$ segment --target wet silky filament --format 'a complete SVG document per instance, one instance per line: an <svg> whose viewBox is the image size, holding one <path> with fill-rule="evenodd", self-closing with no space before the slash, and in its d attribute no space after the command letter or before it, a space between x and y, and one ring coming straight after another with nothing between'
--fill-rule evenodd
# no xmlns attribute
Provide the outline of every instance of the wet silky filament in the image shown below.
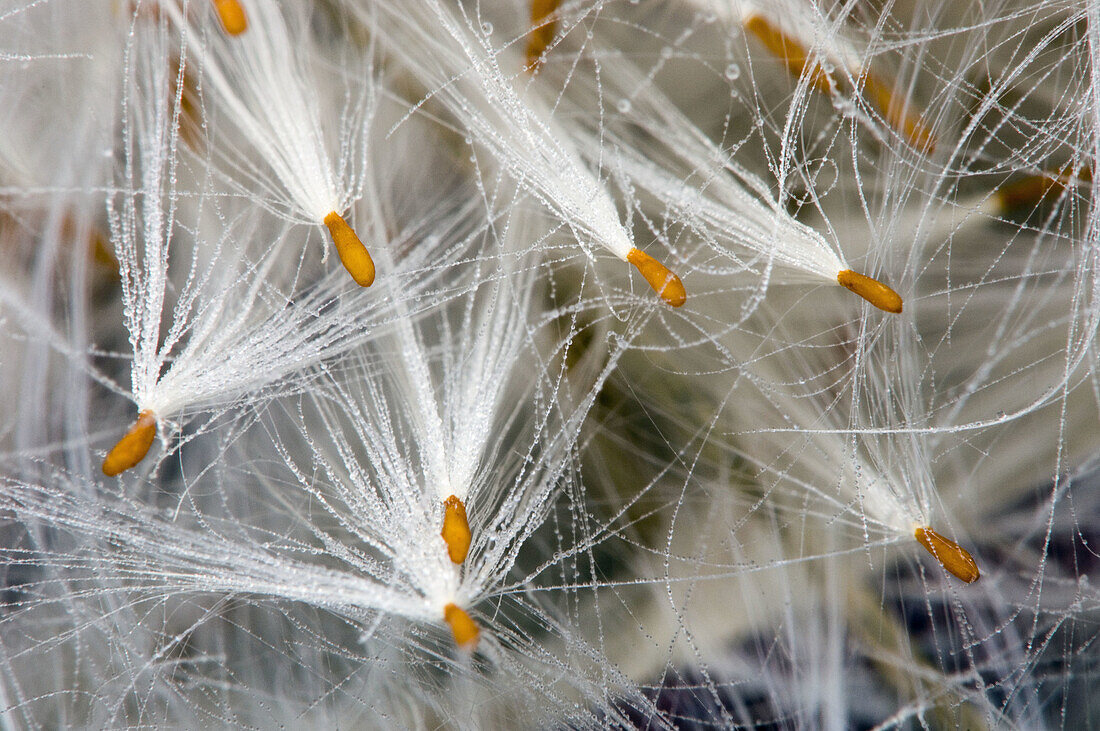
<svg viewBox="0 0 1100 731"><path fill-rule="evenodd" d="M156 434L156 419L154 413L149 410L145 410L140 413L138 418L128 431L114 446L108 453L103 463L102 468L103 473L108 476L115 476L137 465L146 455L151 447Z"/></svg>
<svg viewBox="0 0 1100 731"><path fill-rule="evenodd" d="M541 68L543 55L553 40L557 30L557 20L553 17L559 5L559 0L532 0L531 5L530 19L531 31L529 32L525 55L526 59L525 70L532 75L536 74Z"/></svg>
<svg viewBox="0 0 1100 731"><path fill-rule="evenodd" d="M942 536L930 528L926 527L916 528L915 535L917 540L946 570L957 578L967 583L972 583L980 577L980 573L976 563L970 554L957 543Z"/></svg>
<svg viewBox="0 0 1100 731"><path fill-rule="evenodd" d="M639 271L653 290L668 304L673 307L680 307L686 302L686 291L679 277L660 262L637 248L632 248L627 256L627 261Z"/></svg>
<svg viewBox="0 0 1100 731"><path fill-rule="evenodd" d="M897 314L903 311L903 302L900 296L891 288L875 279L851 270L844 270L838 273L837 279L838 283L861 297L874 306L884 311Z"/></svg>
<svg viewBox="0 0 1100 731"><path fill-rule="evenodd" d="M449 556L453 563L462 564L466 559L471 543L472 536L468 521L464 504L458 497L451 495L444 502L445 511L441 535L447 546Z"/></svg>
<svg viewBox="0 0 1100 731"><path fill-rule="evenodd" d="M453 603L449 603L444 608L444 619L451 629L455 643L460 649L471 653L475 650L478 643L480 632L478 626L472 619L467 612Z"/></svg>
<svg viewBox="0 0 1100 731"><path fill-rule="evenodd" d="M345 268L356 282L363 287L370 287L375 277L375 266L369 253L352 228L341 215L334 211L325 216L324 223L328 229L336 247L340 259Z"/></svg>

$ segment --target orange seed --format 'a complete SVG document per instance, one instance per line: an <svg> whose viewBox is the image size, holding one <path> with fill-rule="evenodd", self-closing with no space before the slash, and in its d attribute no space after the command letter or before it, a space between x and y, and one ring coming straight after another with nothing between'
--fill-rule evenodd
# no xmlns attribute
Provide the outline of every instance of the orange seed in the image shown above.
<svg viewBox="0 0 1100 731"><path fill-rule="evenodd" d="M332 237L341 261L356 283L364 287L370 287L375 277L375 269L373 261L369 253L352 228L343 217L335 212L331 212L325 217L324 222Z"/></svg>
<svg viewBox="0 0 1100 731"><path fill-rule="evenodd" d="M156 432L156 418L152 411L144 410L130 429L115 445L109 452L104 460L102 467L103 473L108 476L115 476L137 465L147 454L153 442Z"/></svg>
<svg viewBox="0 0 1100 731"><path fill-rule="evenodd" d="M445 513L441 534L447 546L449 556L453 563L462 564L466 559L471 542L471 533L464 504L460 499L452 495L444 501Z"/></svg>
<svg viewBox="0 0 1100 731"><path fill-rule="evenodd" d="M942 536L930 528L925 527L916 529L915 536L918 542L935 558L940 562L944 569L959 579L967 583L971 583L977 580L980 575L979 570L972 556L957 543Z"/></svg>
<svg viewBox="0 0 1100 731"><path fill-rule="evenodd" d="M668 304L673 307L678 307L684 304L686 300L686 291L679 277L657 260L637 248L632 248L628 254L627 261L639 271L654 291Z"/></svg>
<svg viewBox="0 0 1100 731"><path fill-rule="evenodd" d="M451 629L456 645L467 652L473 652L476 648L478 642L480 631L477 625L471 618L468 613L453 603L449 603L444 608L444 618Z"/></svg>
<svg viewBox="0 0 1100 731"><path fill-rule="evenodd" d="M893 313L901 313L903 309L903 303L901 297L891 288L877 280L851 270L844 270L838 273L837 279L838 283L855 293L879 309Z"/></svg>
<svg viewBox="0 0 1100 731"><path fill-rule="evenodd" d="M239 0L213 0L215 7L224 30L229 35L236 36L246 31L248 26L246 13Z"/></svg>
<svg viewBox="0 0 1100 731"><path fill-rule="evenodd" d="M743 21L743 27L750 32L773 54L783 60L790 74L798 78L808 69L810 84L820 92L829 93L831 89L828 76L818 63L810 61L807 51L803 46L759 14L752 14Z"/></svg>

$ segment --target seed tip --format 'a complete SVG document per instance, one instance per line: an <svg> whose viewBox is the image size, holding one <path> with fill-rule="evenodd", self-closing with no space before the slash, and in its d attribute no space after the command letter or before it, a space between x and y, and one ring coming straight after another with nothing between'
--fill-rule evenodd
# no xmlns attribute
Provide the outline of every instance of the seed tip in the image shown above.
<svg viewBox="0 0 1100 731"><path fill-rule="evenodd" d="M466 559L471 543L471 533L464 504L457 496L451 495L444 502L445 511L441 535L447 546L449 556L453 563L462 564Z"/></svg>
<svg viewBox="0 0 1100 731"><path fill-rule="evenodd" d="M627 261L639 271L654 291L668 304L673 307L680 307L686 302L686 291L679 277L660 262L637 248L632 248L628 254Z"/></svg>
<svg viewBox="0 0 1100 731"><path fill-rule="evenodd" d="M340 259L345 268L356 282L363 287L370 287L375 278L375 267L372 259L368 251L352 228L342 216L334 211L326 215L324 222L328 229L336 247Z"/></svg>
<svg viewBox="0 0 1100 731"><path fill-rule="evenodd" d="M861 297L874 306L884 311L897 314L903 311L903 302L900 296L893 289L879 281L865 275L849 270L843 270L838 273L837 278L838 283Z"/></svg>
<svg viewBox="0 0 1100 731"><path fill-rule="evenodd" d="M966 583L972 583L980 577L980 573L976 563L970 554L957 543L944 537L929 527L918 527L915 532L915 538L949 573Z"/></svg>
<svg viewBox="0 0 1100 731"><path fill-rule="evenodd" d="M102 470L105 475L113 477L137 465L146 455L151 447L156 434L156 419L154 413L150 410L143 410L136 421L127 432L107 454L102 465Z"/></svg>
<svg viewBox="0 0 1100 731"><path fill-rule="evenodd" d="M453 603L448 603L444 608L444 618L452 632L456 645L463 650L471 653L475 650L478 643L480 631L477 624L471 618L468 613Z"/></svg>

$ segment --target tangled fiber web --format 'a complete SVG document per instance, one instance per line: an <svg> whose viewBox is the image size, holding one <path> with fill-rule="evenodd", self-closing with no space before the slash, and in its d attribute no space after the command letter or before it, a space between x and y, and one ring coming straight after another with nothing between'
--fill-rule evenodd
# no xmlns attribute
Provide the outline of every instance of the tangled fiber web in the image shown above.
<svg viewBox="0 0 1100 731"><path fill-rule="evenodd" d="M1092 203L1100 133L1100 5L1092 0L953 2L803 0L10 0L0 8L0 607L0 725L6 728L106 727L529 728L1085 728L1100 725L1099 593L1091 585L1100 538L1099 215Z"/></svg>

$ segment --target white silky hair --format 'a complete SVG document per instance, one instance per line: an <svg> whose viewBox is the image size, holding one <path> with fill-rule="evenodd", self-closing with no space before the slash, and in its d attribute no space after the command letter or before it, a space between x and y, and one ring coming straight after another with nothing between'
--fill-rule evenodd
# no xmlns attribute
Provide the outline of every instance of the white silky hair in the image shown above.
<svg viewBox="0 0 1100 731"><path fill-rule="evenodd" d="M1097 153L1097 5L1090 2L898 3L561 2L547 21L553 35L535 75L523 70L532 9L525 0L411 4L347 0L302 4L242 0L249 28L228 38L210 1L76 4L75 0L18 0L0 18L0 127L0 397L11 406L0 417L0 722L12 726L718 727L1089 727L1098 594L1091 585L1098 443L1096 213L1091 179ZM119 482L98 475L100 448L132 419L135 406L163 411L167 449ZM346 212L379 264L378 283L364 291L305 250L324 239L317 216ZM674 311L632 287L601 247L619 256L637 242L684 275L689 304ZM828 91L741 26L746 12L760 12L834 74ZM905 296L902 314L881 314L834 283L840 266L879 276ZM914 539L918 526L931 526L972 553L982 578L963 585ZM465 564L453 565L440 532L446 496L465 501L473 539ZM866 82L873 73L935 136L935 149L914 144ZM458 649L442 612L449 601L463 607L482 631L476 651ZM88 253L96 237L115 244L122 284Z"/></svg>
<svg viewBox="0 0 1100 731"><path fill-rule="evenodd" d="M550 113L537 99L521 97L510 72L504 69L480 27L473 27L471 19L435 1L412 8L389 2L370 6L354 4L361 17L380 33L392 33L392 53L458 118L472 140L489 151L492 159L506 174L563 221L580 244L602 246L624 261L634 245L604 184L584 162L570 138L556 129ZM436 23L446 36L431 30Z"/></svg>
<svg viewBox="0 0 1100 731"><path fill-rule="evenodd" d="M438 246L405 247L386 259L393 265L374 293L347 290L339 272L320 273L303 263L300 228L270 218L251 198L227 197L214 178L190 176L177 121L183 112L183 79L188 47L174 36L165 22L149 27L139 17L128 64L133 80L127 105L136 117L126 129L129 149L124 176L126 194L119 203L109 201L113 233L123 278L123 301L134 354L131 369L132 397L139 411L148 409L171 428L162 440L204 411L208 419L279 394L301 389L313 365L351 349L392 322L398 312L417 309L447 295L431 271L433 256L468 237L478 225L465 208L439 207L426 213L435 224L413 223L406 236L432 224L455 236L455 241L435 236ZM376 221L366 230L388 238L387 221ZM372 201L371 213L382 214L386 206ZM172 79L172 59L182 58ZM367 109L362 116L368 121L373 111ZM369 190L382 193L375 182ZM417 305L405 301L423 297Z"/></svg>
<svg viewBox="0 0 1100 731"><path fill-rule="evenodd" d="M691 232L675 250L679 258L695 262L710 254L699 266L717 273L725 263L728 276L747 270L764 279L772 277L779 283L802 280L835 282L838 272L849 268L842 255L822 235L790 215L773 196L766 182L736 162L714 144L628 61L609 65L600 92L626 100L615 107L619 123L610 116L599 120L577 113L566 116L597 127L573 133L584 142L585 154L595 161L601 159L627 183L643 190L665 208L664 217ZM573 94L582 101L594 93L582 80L571 80L560 105L565 106ZM639 139L629 142L619 140L617 128ZM532 87L556 89L559 85L533 80ZM702 253L688 249L694 238L705 248ZM554 77L551 68L544 75Z"/></svg>
<svg viewBox="0 0 1100 731"><path fill-rule="evenodd" d="M260 194L259 204L291 221L319 225L331 211L342 215L360 195L367 164L366 135L376 92L370 48L363 50L342 47L343 56L330 60L314 38L305 9L269 0L243 0L251 32L229 37L212 22L196 24L188 11L200 9L204 3L167 4L164 9L186 43L194 48L194 69L203 100L204 112L214 119L212 133L221 137L214 147L216 163L230 181L249 194ZM198 12L208 22L213 13Z"/></svg>

